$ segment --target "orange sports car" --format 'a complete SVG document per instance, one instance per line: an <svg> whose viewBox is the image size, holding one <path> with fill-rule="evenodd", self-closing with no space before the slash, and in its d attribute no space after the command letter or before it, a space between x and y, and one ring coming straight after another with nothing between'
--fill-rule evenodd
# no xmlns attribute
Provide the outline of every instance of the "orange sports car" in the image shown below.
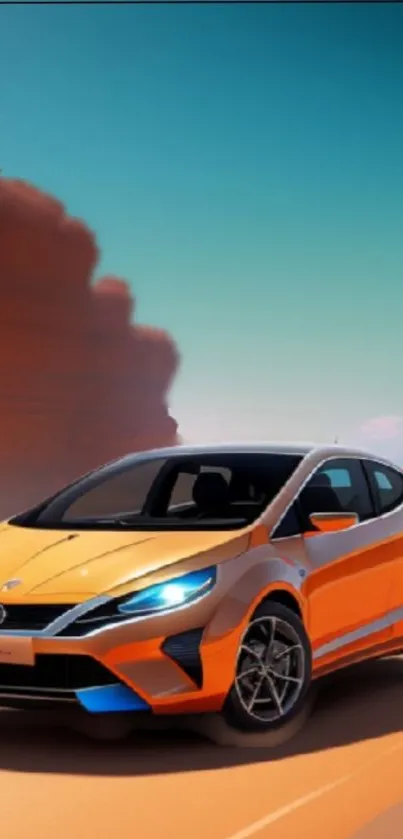
<svg viewBox="0 0 403 839"><path fill-rule="evenodd" d="M0 704L15 707L79 706L92 715L114 712L157 715L219 712L229 726L238 731L268 731L285 726L303 710L311 682L319 676L362 659L395 653L403 649L403 473L399 468L363 453L345 448L263 444L169 448L126 457L86 475L36 507L7 521L0 528Z"/></svg>

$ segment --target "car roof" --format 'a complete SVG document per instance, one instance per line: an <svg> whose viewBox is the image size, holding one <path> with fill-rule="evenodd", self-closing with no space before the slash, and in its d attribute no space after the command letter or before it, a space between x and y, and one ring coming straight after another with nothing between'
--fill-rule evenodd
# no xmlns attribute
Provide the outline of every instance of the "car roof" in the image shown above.
<svg viewBox="0 0 403 839"><path fill-rule="evenodd" d="M122 457L104 464L86 475L81 476L80 480L97 475L107 476L113 474L116 470L129 469L139 463L157 459L168 459L186 457L221 454L247 455L249 454L293 456L301 459L300 466L308 459L310 469L314 470L324 461L328 459L352 457L371 460L397 470L403 474L403 469L389 460L361 450L338 445L318 445L314 443L260 442L224 442L206 444L180 445L162 448L157 448L129 453Z"/></svg>
<svg viewBox="0 0 403 839"><path fill-rule="evenodd" d="M163 450L166 455L180 456L229 453L230 454L284 454L305 456L315 447L305 443L281 443L259 442L237 442L229 442L202 444L185 444L167 448ZM154 451L161 453L162 449Z"/></svg>
<svg viewBox="0 0 403 839"><path fill-rule="evenodd" d="M375 455L363 450L336 444L331 445L301 442L264 442L231 442L200 444L188 444L156 449L139 453L128 454L124 459L138 458L140 453L142 457L163 457L200 456L214 454L240 454L285 455L305 457L311 455L313 459L321 460L327 458L334 458L353 457L375 459L380 462L391 462L386 459Z"/></svg>

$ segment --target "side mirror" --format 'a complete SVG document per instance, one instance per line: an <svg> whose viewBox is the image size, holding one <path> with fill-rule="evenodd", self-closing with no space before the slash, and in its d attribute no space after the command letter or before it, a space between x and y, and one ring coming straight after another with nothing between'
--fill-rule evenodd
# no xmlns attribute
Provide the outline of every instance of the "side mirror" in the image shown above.
<svg viewBox="0 0 403 839"><path fill-rule="evenodd" d="M355 513L349 512L325 513L314 513L310 514L309 519L312 525L317 528L321 532L335 532L347 529L355 525L359 522L359 516Z"/></svg>

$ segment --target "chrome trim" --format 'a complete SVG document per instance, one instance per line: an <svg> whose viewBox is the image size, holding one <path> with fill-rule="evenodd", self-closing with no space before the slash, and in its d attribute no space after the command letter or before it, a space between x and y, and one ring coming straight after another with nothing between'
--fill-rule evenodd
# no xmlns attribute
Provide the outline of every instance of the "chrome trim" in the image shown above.
<svg viewBox="0 0 403 839"><path fill-rule="evenodd" d="M51 702L56 701L73 703L77 703L77 699L67 696L55 696L49 697L41 695L34 696L29 694L17 693L19 694L7 693L3 693L0 688L0 708L1 706L1 699L12 699L28 701L36 701L38 700L46 702L46 701Z"/></svg>
<svg viewBox="0 0 403 839"><path fill-rule="evenodd" d="M271 530L269 536L270 541L277 542L278 540L272 535L279 526L283 519L297 499L304 488L318 470L326 463L333 460L345 460L349 459L361 462L366 460L394 470L403 476L403 468L400 467L386 460L364 453L350 453L342 451L326 457L316 463L315 466L301 484L297 492L286 506ZM403 509L403 501L400 505L387 513L378 516L374 515L371 519L360 521L351 527L363 526L377 519L383 519L388 517ZM303 536L302 532L294 536ZM282 539L294 537L279 537Z"/></svg>
<svg viewBox="0 0 403 839"><path fill-rule="evenodd" d="M168 609L145 615L134 616L122 621L122 619L115 620L115 617L111 618L111 622L97 629L95 629L79 636L75 635L72 636L64 635L59 639L62 641L77 641L78 638L91 638L101 633L110 631L123 626L132 626L142 621L149 621L157 618L166 617L178 612L191 608L211 593L215 589L215 585L214 588L205 593L201 594L197 599L193 600L189 603L178 606L172 607Z"/></svg>
<svg viewBox="0 0 403 839"><path fill-rule="evenodd" d="M94 685L89 687L79 688L75 688L74 691L75 693L80 692L80 693L84 691L88 693L94 691L98 691L103 688L122 687L126 687L130 690L134 690L121 682L117 681L106 685Z"/></svg>
<svg viewBox="0 0 403 839"><path fill-rule="evenodd" d="M48 638L53 637L77 620L81 615L84 615L98 607L113 599L110 595L100 595L77 605L71 609L65 610L67 611L47 625L44 629L36 631L22 630L0 630L0 636L26 637L39 638ZM36 604L28 603L17 604L23 606L31 606Z"/></svg>
<svg viewBox="0 0 403 839"><path fill-rule="evenodd" d="M270 540L275 543L277 546L278 542L281 542L289 541L293 539L295 539L294 540L303 538L303 534L299 533L290 536L278 537Z"/></svg>
<svg viewBox="0 0 403 839"><path fill-rule="evenodd" d="M127 621L128 615L119 613L120 614L107 615L96 617L84 619L77 619L73 622L85 627L88 624L92 624L101 623L110 620L117 621L118 626L122 623Z"/></svg>
<svg viewBox="0 0 403 839"><path fill-rule="evenodd" d="M115 599L109 595L102 595L77 605L56 619L43 630L35 632L24 630L0 631L0 636L10 636L40 638L57 638L60 642L77 641L77 637L88 638L121 626L130 626L141 621L153 619L157 616L164 617L178 611L182 611L195 605L202 599L208 596L218 586L220 579L219 567L217 564L215 585L207 591L201 592L199 596L189 603L173 607L146 615L142 615L130 617L117 615L110 618L111 622L98 629L79 635L64 635L59 639L58 633L77 621L78 618ZM127 594L128 599L138 591L134 591ZM175 581L176 577L171 577L166 582ZM84 620L80 625L85 626Z"/></svg>
<svg viewBox="0 0 403 839"><path fill-rule="evenodd" d="M32 687L25 685L20 686L16 685L10 685L10 690L20 690L18 689L41 693L48 692L59 694L69 694L74 693L76 689L59 688L45 687L47 686L37 687ZM0 694L6 695L5 690L8 686L0 684Z"/></svg>
<svg viewBox="0 0 403 839"><path fill-rule="evenodd" d="M57 634L82 616L114 599L108 595L100 595L86 602L79 604L72 609L65 613L46 627L46 633L53 636Z"/></svg>
<svg viewBox="0 0 403 839"><path fill-rule="evenodd" d="M355 642L371 636L391 627L395 624L403 620L403 607L391 611L382 617L363 626L356 630L351 631L319 647L313 654L313 660L321 658Z"/></svg>

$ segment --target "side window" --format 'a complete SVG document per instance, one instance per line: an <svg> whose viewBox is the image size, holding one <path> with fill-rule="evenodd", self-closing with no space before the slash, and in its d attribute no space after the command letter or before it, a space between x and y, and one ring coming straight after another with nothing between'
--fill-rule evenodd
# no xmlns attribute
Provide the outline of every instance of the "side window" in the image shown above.
<svg viewBox="0 0 403 839"><path fill-rule="evenodd" d="M372 488L373 493L379 505L379 514L381 515L391 511L403 503L403 475L392 468L372 461L365 461L364 463Z"/></svg>
<svg viewBox="0 0 403 839"><path fill-rule="evenodd" d="M323 470L322 474L327 475L329 479L330 486L335 489L347 489L352 487L352 479L349 470L342 467L333 467L331 468L327 468Z"/></svg>
<svg viewBox="0 0 403 839"><path fill-rule="evenodd" d="M303 531L314 530L308 517L315 512L349 512L356 513L361 521L372 518L375 514L369 488L363 468L359 460L352 458L330 460L320 467L300 494L300 504L303 522Z"/></svg>

